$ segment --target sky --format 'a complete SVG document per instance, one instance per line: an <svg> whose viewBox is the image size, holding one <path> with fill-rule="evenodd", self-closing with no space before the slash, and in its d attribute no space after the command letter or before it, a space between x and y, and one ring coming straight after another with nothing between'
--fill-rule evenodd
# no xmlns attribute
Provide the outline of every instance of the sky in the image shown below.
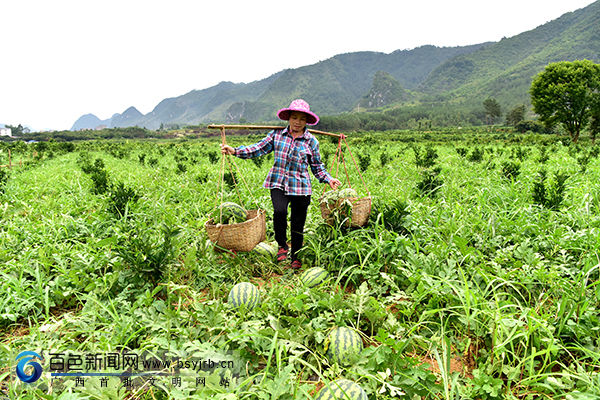
<svg viewBox="0 0 600 400"><path fill-rule="evenodd" d="M68 130L81 115L91 113L104 120L133 106L146 115L163 99L210 87L222 81L249 82L263 79L281 70L313 64L338 54L359 51L394 52L430 44L438 46L460 46L498 40L516 35L591 4L593 0L418 0L413 1L399 0L306 0L293 2L269 0L240 1L218 0L161 0L21 0L0 2L0 123L13 125L22 124L36 130Z"/></svg>

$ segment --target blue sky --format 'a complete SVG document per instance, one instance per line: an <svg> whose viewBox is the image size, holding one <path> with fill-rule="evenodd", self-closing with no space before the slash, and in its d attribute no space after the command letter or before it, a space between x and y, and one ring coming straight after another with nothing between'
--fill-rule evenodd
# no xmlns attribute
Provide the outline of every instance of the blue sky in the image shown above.
<svg viewBox="0 0 600 400"><path fill-rule="evenodd" d="M231 1L79 0L21 0L0 2L0 47L2 51L0 82L0 123L29 125L35 130L68 129L82 114L93 113L103 120L133 105L144 114L150 112L162 99L213 86L221 81L246 82L262 79L285 68L294 68L315 63L341 53L368 50L388 53L400 49L411 49L422 45L457 46L499 40L534 28L567 13L591 4L593 0L525 0L481 1L469 0L371 1L307 0L300 2L262 1Z"/></svg>

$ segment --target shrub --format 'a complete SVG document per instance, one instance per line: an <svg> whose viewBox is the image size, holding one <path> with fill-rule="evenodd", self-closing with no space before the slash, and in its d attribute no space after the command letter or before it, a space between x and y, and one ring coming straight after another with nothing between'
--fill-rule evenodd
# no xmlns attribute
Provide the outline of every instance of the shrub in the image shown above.
<svg viewBox="0 0 600 400"><path fill-rule="evenodd" d="M475 162L481 162L483 159L484 153L485 152L478 147L475 147L469 156L467 157L468 161Z"/></svg>
<svg viewBox="0 0 600 400"><path fill-rule="evenodd" d="M361 172L363 172L367 170L370 165L371 161L371 158L369 154L358 154L359 162L359 167Z"/></svg>
<svg viewBox="0 0 600 400"><path fill-rule="evenodd" d="M515 158L519 159L519 161L523 162L527 157L529 153L529 149L523 148L519 146L518 148L513 149L512 157Z"/></svg>
<svg viewBox="0 0 600 400"><path fill-rule="evenodd" d="M436 161L438 157L437 151L431 146L427 146L424 154L421 153L422 149L416 146L412 148L415 154L415 165L418 167L429 168L434 166Z"/></svg>
<svg viewBox="0 0 600 400"><path fill-rule="evenodd" d="M207 182L208 178L208 173L205 171L203 171L196 176L195 180L199 183L203 183Z"/></svg>
<svg viewBox="0 0 600 400"><path fill-rule="evenodd" d="M116 184L112 185L109 198L109 211L119 218L125 216L130 204L137 202L140 197L133 188L128 187L127 188L123 182L117 182Z"/></svg>
<svg viewBox="0 0 600 400"><path fill-rule="evenodd" d="M216 164L218 162L219 158L218 152L216 151L212 151L212 150L207 153L209 160L212 164Z"/></svg>
<svg viewBox="0 0 600 400"><path fill-rule="evenodd" d="M374 212L371 213L371 218L374 222L378 215L381 215L383 224L386 229L399 233L407 233L407 230L404 225L406 221L406 217L410 214L407 210L407 203L399 199L395 199L390 203L385 203L381 202L374 204Z"/></svg>
<svg viewBox="0 0 600 400"><path fill-rule="evenodd" d="M262 165L264 161L264 157L260 156L262 157L255 157L251 158L252 161L256 167L260 168Z"/></svg>
<svg viewBox="0 0 600 400"><path fill-rule="evenodd" d="M515 128L518 132L523 133L530 131L534 133L538 133L547 134L553 133L552 129L547 128L541 123L537 121L522 121L515 125Z"/></svg>
<svg viewBox="0 0 600 400"><path fill-rule="evenodd" d="M225 172L224 175L223 179L230 189L234 189L238 180L234 173L230 172Z"/></svg>
<svg viewBox="0 0 600 400"><path fill-rule="evenodd" d="M5 190L6 185L9 179L9 172L4 168L0 168L0 194L3 194Z"/></svg>
<svg viewBox="0 0 600 400"><path fill-rule="evenodd" d="M385 167L386 164L392 160L392 158L385 150L380 153L380 162L382 167Z"/></svg>
<svg viewBox="0 0 600 400"><path fill-rule="evenodd" d="M424 171L422 175L422 179L417 185L418 190L421 195L425 195L431 197L435 197L438 191L443 184L443 180L439 176L441 169L439 166L429 170Z"/></svg>
<svg viewBox="0 0 600 400"><path fill-rule="evenodd" d="M517 178L520 173L520 164L517 163L512 161L507 161L502 164L502 165L501 169L503 174L506 179L513 180Z"/></svg>
<svg viewBox="0 0 600 400"><path fill-rule="evenodd" d="M549 160L549 156L547 151L547 147L546 146L542 146L540 149L540 155L538 159L538 162L544 164Z"/></svg>
<svg viewBox="0 0 600 400"><path fill-rule="evenodd" d="M578 157L577 156L577 161L580 167L580 170L582 173L586 171L590 160L590 153L584 153L584 154Z"/></svg>
<svg viewBox="0 0 600 400"><path fill-rule="evenodd" d="M322 157L321 158L322 162L326 165L327 165L329 159L332 153L331 149L328 147L322 147L321 150Z"/></svg>
<svg viewBox="0 0 600 400"><path fill-rule="evenodd" d="M176 167L176 172L179 174L185 173L187 170L187 165L181 162L177 162Z"/></svg>
<svg viewBox="0 0 600 400"><path fill-rule="evenodd" d="M468 153L468 149L463 147L458 147L455 149L458 155L464 158L467 154Z"/></svg>
<svg viewBox="0 0 600 400"><path fill-rule="evenodd" d="M107 192L109 187L109 181L108 172L104 169L99 169L93 171L90 176L93 183L92 192L94 194L103 194Z"/></svg>
<svg viewBox="0 0 600 400"><path fill-rule="evenodd" d="M566 188L566 181L569 177L569 175L565 173L555 172L553 181L547 184L547 170L541 169L538 174L537 179L533 182L532 194L533 202L543 207L553 210L559 210L564 199L564 192Z"/></svg>
<svg viewBox="0 0 600 400"><path fill-rule="evenodd" d="M117 248L117 254L122 258L124 262L130 269L132 274L141 282L148 282L156 283L162 281L164 272L167 268L175 259L177 246L173 239L178 235L179 229L173 228L163 225L162 229L162 241L156 238L153 230L145 230L137 232L132 232L127 239L121 242Z"/></svg>
<svg viewBox="0 0 600 400"><path fill-rule="evenodd" d="M73 152L75 149L75 145L71 142L63 142L58 145L59 150L65 153Z"/></svg>

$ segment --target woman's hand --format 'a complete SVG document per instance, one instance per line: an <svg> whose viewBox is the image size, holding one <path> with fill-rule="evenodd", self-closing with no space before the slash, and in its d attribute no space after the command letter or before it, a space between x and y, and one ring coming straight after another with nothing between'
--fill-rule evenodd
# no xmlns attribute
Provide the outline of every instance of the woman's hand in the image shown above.
<svg viewBox="0 0 600 400"><path fill-rule="evenodd" d="M235 149L231 146L222 144L220 145L222 154L230 155L234 155L235 153Z"/></svg>
<svg viewBox="0 0 600 400"><path fill-rule="evenodd" d="M338 179L332 178L328 183L330 187L334 190L336 190L341 184L341 183Z"/></svg>

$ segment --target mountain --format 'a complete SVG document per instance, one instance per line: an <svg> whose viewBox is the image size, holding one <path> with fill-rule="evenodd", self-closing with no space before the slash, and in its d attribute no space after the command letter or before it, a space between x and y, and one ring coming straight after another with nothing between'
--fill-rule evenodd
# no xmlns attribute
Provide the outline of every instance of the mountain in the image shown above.
<svg viewBox="0 0 600 400"><path fill-rule="evenodd" d="M84 129L94 129L101 125L109 125L111 120L101 120L93 114L86 114L82 116L75 122L70 130L72 131L76 131Z"/></svg>
<svg viewBox="0 0 600 400"><path fill-rule="evenodd" d="M577 59L587 59L600 63L600 0L582 9L565 14L557 19L531 30L483 47L471 53L460 55L438 66L420 85L418 89L429 95L429 99L479 102L486 97L493 97L505 104L529 103L528 92L533 76L542 71L548 63L559 61L573 61Z"/></svg>
<svg viewBox="0 0 600 400"><path fill-rule="evenodd" d="M333 115L363 107L406 108L415 105L426 106L430 109L455 105L473 110L482 109L482 100L491 97L496 98L504 108L529 103L528 91L533 77L550 62L566 60L585 59L600 63L600 0L584 8L567 14L534 29L500 41L460 47L446 47L424 46L409 50L399 50L389 54L365 51L338 55L315 64L281 71L264 79L248 83L222 82L215 86L161 101L149 114L142 115L133 107L110 119L108 126L126 126L137 125L157 130L162 124L194 124L214 122L266 122L276 120L274 112L296 98L305 98L320 115ZM94 116L88 113L75 123L73 129L83 124Z"/></svg>
<svg viewBox="0 0 600 400"><path fill-rule="evenodd" d="M275 120L275 111L288 104L295 98L304 98L321 114L336 113L351 110L370 89L376 72L382 70L386 71L404 87L409 89L417 87L437 66L458 55L475 51L483 45L441 48L433 46L424 46L410 50L399 50L389 54L374 52L362 52L342 54L315 64L294 69L286 69L261 80L248 83L222 82L210 88L192 91L181 96L162 100L150 113L128 120L128 124L157 129L163 124L194 124L212 122L264 121ZM72 130L94 125L80 123L81 119L87 120L91 114L87 114L74 124ZM120 117L116 120L101 121L109 126L124 126Z"/></svg>
<svg viewBox="0 0 600 400"><path fill-rule="evenodd" d="M482 45L472 45L463 47L441 48L433 46L424 46L411 50L396 51L390 54L371 52L361 52L342 54L312 65L282 71L279 75L255 101L248 101L238 107L247 109L240 117L250 121L274 120L275 110L289 104L294 98L302 98L308 101L313 109L318 110L320 114L334 114L353 109L361 98L370 90L376 72L382 70L387 72L407 88L414 88L427 77L429 73L443 62L456 56L477 50ZM236 120L225 120L230 123Z"/></svg>
<svg viewBox="0 0 600 400"><path fill-rule="evenodd" d="M389 104L400 102L409 99L409 94L404 89L399 82L388 73L384 71L378 71L374 77L372 86L368 93L359 101L359 106L365 108L376 108L385 106Z"/></svg>
<svg viewBox="0 0 600 400"><path fill-rule="evenodd" d="M111 117L110 122L110 127L122 127L133 126L137 125L143 117L143 114L134 107L130 107L121 114L115 114Z"/></svg>

